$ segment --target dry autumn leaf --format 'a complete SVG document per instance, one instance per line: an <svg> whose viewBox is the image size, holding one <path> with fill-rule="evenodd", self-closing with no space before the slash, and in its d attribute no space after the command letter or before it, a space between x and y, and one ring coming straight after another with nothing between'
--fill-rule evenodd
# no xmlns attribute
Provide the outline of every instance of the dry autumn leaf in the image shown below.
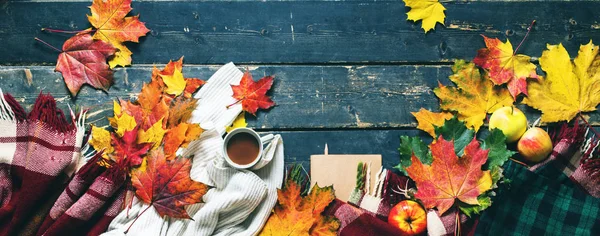
<svg viewBox="0 0 600 236"><path fill-rule="evenodd" d="M486 163L488 155L488 150L482 150L476 139L474 139L465 147L464 154L460 159L455 153L453 141L445 141L441 135L437 140L430 145L433 158L431 166L425 165L416 157L413 154L411 166L405 168L409 176L415 181L417 188L416 198L422 201L425 207L429 209L436 207L440 215L444 213L458 201L472 205L479 205L478 196L488 190L492 187L492 179L489 171L482 171L481 166Z"/></svg>
<svg viewBox="0 0 600 236"><path fill-rule="evenodd" d="M446 10L444 6L437 0L404 0L407 7L412 8L407 14L409 20L413 21L417 21L422 20L422 29L426 32L435 28L436 23L440 23L444 26L445 15L444 11Z"/></svg>
<svg viewBox="0 0 600 236"><path fill-rule="evenodd" d="M136 195L144 202L155 208L160 216L169 216L179 218L191 218L185 210L185 206L201 202L202 196L207 192L208 188L205 184L192 180L189 175L191 167L190 159L186 158L178 158L171 161L167 161L166 157L160 148L151 151L147 159L147 165L145 170L133 170L131 177L132 184L135 188Z"/></svg>
<svg viewBox="0 0 600 236"><path fill-rule="evenodd" d="M162 89L157 83L151 82L151 83L143 85L141 92L138 96L137 103L140 105L135 105L130 102L122 102L123 109L134 116L142 129L148 129L158 121L163 119L163 126L170 115L170 109L165 95L163 97Z"/></svg>
<svg viewBox="0 0 600 236"><path fill-rule="evenodd" d="M146 130L140 129L137 139L137 143L151 143L152 145L152 149L154 149L158 147L162 142L164 136L167 131L163 127L163 121L162 119L158 121L148 129Z"/></svg>
<svg viewBox="0 0 600 236"><path fill-rule="evenodd" d="M105 153L104 154L104 155L109 154L114 152L114 148L111 144L111 137L110 132L102 128L92 125L91 138L89 142L89 143L96 151Z"/></svg>
<svg viewBox="0 0 600 236"><path fill-rule="evenodd" d="M115 101L113 103L113 107L114 117L110 118L109 119L110 122L112 126L115 130L115 133L122 137L126 131L130 131L134 129L138 126L135 118L126 112L122 112L122 106L120 105Z"/></svg>
<svg viewBox="0 0 600 236"><path fill-rule="evenodd" d="M166 86L165 92L172 95L177 96L181 94L182 94L186 87L186 81L183 76L183 74L180 68L174 70L173 74L167 75L163 75L161 76Z"/></svg>
<svg viewBox="0 0 600 236"><path fill-rule="evenodd" d="M184 92L184 97L187 98L191 98L193 94L194 93L203 85L206 83L205 81L197 78L186 78L186 86Z"/></svg>
<svg viewBox="0 0 600 236"><path fill-rule="evenodd" d="M112 143L114 147L114 152L111 156L116 163L121 163L129 167L134 166L138 166L142 163L143 157L148 151L152 145L151 143L147 143L139 144L136 142L138 135L138 130L137 128L130 131L126 131L122 137L120 138L113 133L112 136Z"/></svg>
<svg viewBox="0 0 600 236"><path fill-rule="evenodd" d="M522 54L516 54L513 52L513 48L508 38L506 43L502 43L498 38L489 38L482 35L486 44L487 48L480 49L473 61L476 65L480 66L488 71L490 79L497 85L508 83L508 89L515 100L519 94L523 94L528 95L527 88L527 78L537 79L536 66L530 62L530 57Z"/></svg>
<svg viewBox="0 0 600 236"><path fill-rule="evenodd" d="M262 78L256 82L252 79L252 76L247 70L242 77L239 85L231 85L233 92L233 97L242 103L242 109L254 115L258 109L267 109L275 105L275 104L266 94L271 87L273 83L273 76L266 76Z"/></svg>
<svg viewBox="0 0 600 236"><path fill-rule="evenodd" d="M180 123L185 123L191 118L192 114L195 109L197 105L197 99L188 98L182 97L178 97L171 104L169 113L169 118L167 122L167 127L172 128L176 126Z"/></svg>
<svg viewBox="0 0 600 236"><path fill-rule="evenodd" d="M146 27L143 22L139 21L139 16L126 17L128 13L132 10L131 6L131 0L94 0L90 8L92 14L87 16L89 21L96 30L93 36L94 39L98 39L111 44L119 50L109 62L111 68L118 66L126 66L131 64L131 57L132 53L124 44L124 42L138 42L139 37L145 36L149 31Z"/></svg>
<svg viewBox="0 0 600 236"><path fill-rule="evenodd" d="M336 235L340 223L335 219L327 218L321 215L326 206L330 204L335 198L332 186L321 188L317 185L314 186L308 196L303 198L301 195L301 187L289 178L288 179L283 190L278 190L278 202L260 234L261 235Z"/></svg>
<svg viewBox="0 0 600 236"><path fill-rule="evenodd" d="M486 77L481 75L478 68L472 63L467 63L462 60L458 60L452 68L454 74L449 77L456 85L456 87L450 87L440 84L439 87L434 89L434 92L440 100L440 106L441 110L457 111L459 120L466 122L468 127L472 127L477 131L482 125L487 113L491 113L504 106L511 106L513 102L511 95L505 88L494 86L492 82Z"/></svg>
<svg viewBox="0 0 600 236"><path fill-rule="evenodd" d="M115 54L115 48L109 44L98 40L93 40L89 34L79 34L69 39L63 44L62 53L59 54L55 70L61 73L70 92L75 97L83 84L89 84L95 88L104 89L106 92L112 83L113 79L113 73L106 62L107 58Z"/></svg>
<svg viewBox="0 0 600 236"><path fill-rule="evenodd" d="M425 109L421 108L418 112L410 112L417 120L418 124L417 128L422 130L426 132L435 138L436 136L434 129L434 125L438 127L443 126L445 121L450 119L454 116L452 114L447 112L443 112L435 113Z"/></svg>
<svg viewBox="0 0 600 236"><path fill-rule="evenodd" d="M174 127L169 129L164 138L164 153L168 160L172 160L175 156L177 150L181 147L186 147L192 141L200 137L202 130L198 124L181 123Z"/></svg>
<svg viewBox="0 0 600 236"><path fill-rule="evenodd" d="M196 78L184 78L182 71L183 67L183 56L179 60L175 61L171 61L167 64L163 70L159 70L156 68L153 69L152 75L153 81L159 84L165 92L171 95L176 96L183 94L185 98L190 98L192 94L202 86L206 82Z"/></svg>
<svg viewBox="0 0 600 236"><path fill-rule="evenodd" d="M541 69L546 72L546 79L539 81L532 81L529 86L529 95L522 102L543 112L541 118L542 122L548 122L569 121L582 112L596 111L596 107L600 102L600 59L598 56L598 51L599 47L595 45L591 41L585 45L581 45L577 56L572 63L568 53L562 45L547 45L548 49L544 51L540 60Z"/></svg>

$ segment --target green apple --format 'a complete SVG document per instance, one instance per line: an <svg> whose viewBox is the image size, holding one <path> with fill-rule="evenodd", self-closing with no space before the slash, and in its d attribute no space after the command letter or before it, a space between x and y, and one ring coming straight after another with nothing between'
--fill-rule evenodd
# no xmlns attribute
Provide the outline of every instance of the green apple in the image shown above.
<svg viewBox="0 0 600 236"><path fill-rule="evenodd" d="M489 130L496 128L500 129L506 137L506 142L511 143L517 141L524 134L527 129L527 121L526 117L523 112L518 109L514 107L502 107L493 112L489 120Z"/></svg>
<svg viewBox="0 0 600 236"><path fill-rule="evenodd" d="M521 155L524 159L530 162L536 163L542 161L548 157L551 152L553 148L552 143L550 137L546 131L538 127L534 127L526 131L523 135L519 141L517 145L517 149Z"/></svg>

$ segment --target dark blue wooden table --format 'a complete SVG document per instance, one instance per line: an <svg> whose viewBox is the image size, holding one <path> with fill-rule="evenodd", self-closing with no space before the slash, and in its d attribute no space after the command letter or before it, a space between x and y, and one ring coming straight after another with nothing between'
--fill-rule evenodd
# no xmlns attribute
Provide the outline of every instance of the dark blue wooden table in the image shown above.
<svg viewBox="0 0 600 236"><path fill-rule="evenodd" d="M51 34L40 31L42 27L70 30L81 30L90 26L86 18L92 1L74 0L0 0L0 87L30 106L41 90L52 93L65 109L67 104L93 108L88 121L101 125L107 125L106 116L112 116L111 101L117 98L128 98L140 91L142 83L149 81L152 66L161 67L170 60L185 56L184 74L207 79L220 65L232 61L238 65L249 68L255 76L276 75L272 96L278 106L266 112L259 112L257 118L249 118L249 126L261 131L281 133L284 137L286 162L300 162L307 166L310 154L322 153L325 143L329 144L329 153L370 153L383 154L385 167L393 167L398 161L399 135L427 135L415 129L416 122L410 113L421 108L438 109L438 101L431 89L439 82L447 83L453 59L473 60L477 49L484 47L481 35L509 39L516 45L524 36L532 20L538 21L519 52L538 58L547 44L563 44L572 56L576 55L579 45L593 41L600 44L600 1L572 1L462 0L446 3L446 27L438 25L434 31L424 34L420 24L406 21L406 9L402 0L384 1L351 0L345 1L236 1L202 0L172 1L165 0L133 1L134 10L152 31L137 44L127 44L133 52L133 66L116 70L115 83L107 94L85 86L75 100L69 95L59 73L53 72L57 56L56 52L33 40L36 36L58 47L71 35ZM531 122L540 114L535 110L525 109ZM594 125L600 124L600 115L592 112L590 119ZM25 77L28 69L32 78Z"/></svg>

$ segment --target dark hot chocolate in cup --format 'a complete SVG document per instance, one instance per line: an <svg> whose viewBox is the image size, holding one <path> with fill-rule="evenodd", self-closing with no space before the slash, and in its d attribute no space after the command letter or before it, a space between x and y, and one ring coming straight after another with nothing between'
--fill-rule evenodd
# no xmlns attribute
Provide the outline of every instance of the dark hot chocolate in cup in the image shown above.
<svg viewBox="0 0 600 236"><path fill-rule="evenodd" d="M223 148L223 156L229 165L237 169L248 169L254 166L261 158L263 150L262 142L260 137L254 130L247 128L237 128L230 132L225 138Z"/></svg>

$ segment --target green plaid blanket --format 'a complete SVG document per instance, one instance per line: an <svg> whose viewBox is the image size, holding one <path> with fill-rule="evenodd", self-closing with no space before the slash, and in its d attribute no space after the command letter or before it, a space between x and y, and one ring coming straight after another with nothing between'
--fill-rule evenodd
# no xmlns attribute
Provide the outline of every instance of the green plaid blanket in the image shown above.
<svg viewBox="0 0 600 236"><path fill-rule="evenodd" d="M589 195L576 186L566 175L552 165L547 165L533 173L523 166L509 160L505 165L505 177L509 179L510 183L501 185L491 207L482 213L475 235L600 235L600 200Z"/></svg>

